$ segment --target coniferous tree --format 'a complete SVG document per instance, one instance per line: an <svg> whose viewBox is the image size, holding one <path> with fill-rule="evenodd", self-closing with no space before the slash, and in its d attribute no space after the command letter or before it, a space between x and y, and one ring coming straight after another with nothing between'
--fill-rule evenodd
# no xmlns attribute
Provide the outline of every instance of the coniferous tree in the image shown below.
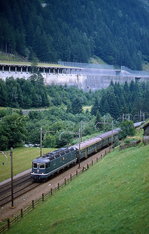
<svg viewBox="0 0 149 234"><path fill-rule="evenodd" d="M124 65L134 69L141 69L143 60L149 61L149 51L148 44L149 34L148 29L149 21L148 12L146 9L144 1L136 0L123 1L117 0L113 1L109 0L108 3L102 0L89 1L89 0L84 1L80 0L72 1L67 0L63 1L57 0L46 0L46 7L43 8L40 0L31 0L27 2L24 0L0 0L0 50L7 53L17 53L29 59L36 56L38 60L56 62L60 60L83 62L88 62L90 57L97 56L101 58L107 63L117 65ZM30 14L30 9L32 9L32 14Z"/></svg>
<svg viewBox="0 0 149 234"><path fill-rule="evenodd" d="M0 105L3 106L7 106L7 94L8 96L6 85L4 81L0 79Z"/></svg>
<svg viewBox="0 0 149 234"><path fill-rule="evenodd" d="M72 101L71 110L73 114L77 114L82 112L82 99L78 98L76 98Z"/></svg>

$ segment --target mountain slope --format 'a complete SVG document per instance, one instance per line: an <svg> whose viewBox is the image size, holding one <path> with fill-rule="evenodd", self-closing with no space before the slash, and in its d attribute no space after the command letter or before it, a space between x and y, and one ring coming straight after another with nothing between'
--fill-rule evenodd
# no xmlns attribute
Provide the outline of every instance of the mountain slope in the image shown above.
<svg viewBox="0 0 149 234"><path fill-rule="evenodd" d="M29 59L32 60L37 57L40 61L49 61L54 62L59 60L83 62L88 62L91 57L95 56L99 57L109 64L124 65L134 69L141 69L142 61L149 61L149 49L148 45L149 39L149 22L148 1L142 0L127 0L123 1L119 0L111 1L97 0L93 1L87 0L46 0L44 5L40 3L43 1L35 0L26 1L24 0L1 0L0 5L0 50L11 53L15 53L16 52Z"/></svg>

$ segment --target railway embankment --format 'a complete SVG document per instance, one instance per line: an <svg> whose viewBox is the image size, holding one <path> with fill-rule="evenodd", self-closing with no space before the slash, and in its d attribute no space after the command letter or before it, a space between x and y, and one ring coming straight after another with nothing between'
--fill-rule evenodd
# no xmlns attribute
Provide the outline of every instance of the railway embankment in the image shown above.
<svg viewBox="0 0 149 234"><path fill-rule="evenodd" d="M149 198L148 194L149 182L149 158L148 154L149 150L149 145L144 146L138 145L138 146L125 149L121 151L118 149L112 152L106 157L95 164L79 176L66 186L61 188L59 192L55 193L38 206L18 223L11 227L8 233L27 233L30 228L30 233L38 232L39 233L113 233L149 233L149 227L148 223L149 215Z"/></svg>

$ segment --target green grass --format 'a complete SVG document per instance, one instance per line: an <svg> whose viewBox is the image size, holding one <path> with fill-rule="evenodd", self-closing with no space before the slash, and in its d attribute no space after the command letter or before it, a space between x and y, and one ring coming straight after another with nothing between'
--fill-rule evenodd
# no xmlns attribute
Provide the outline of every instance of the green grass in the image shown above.
<svg viewBox="0 0 149 234"><path fill-rule="evenodd" d="M92 106L83 106L83 110L84 112L88 110L90 113L91 111Z"/></svg>
<svg viewBox="0 0 149 234"><path fill-rule="evenodd" d="M1 51L0 52L0 61L25 61L27 60L23 57L16 54L15 55L13 54L5 53Z"/></svg>
<svg viewBox="0 0 149 234"><path fill-rule="evenodd" d="M14 171L13 169L14 175L15 175L21 172L30 168L31 168L32 162L33 159L39 156L40 152L39 148L29 148L21 147L13 150L13 165ZM7 156L7 158L2 155L2 153L0 153L0 182L6 179L10 178L10 152L5 152ZM43 154L44 153L54 150L50 148L44 148L43 150Z"/></svg>
<svg viewBox="0 0 149 234"><path fill-rule="evenodd" d="M13 226L8 233L19 233L24 234L37 233L68 234L75 233L79 234L102 233L109 234L107 233L127 234L131 233L138 234L140 233L145 234L149 234L149 162L149 145L147 146L140 146L127 149L123 151L116 150L74 180L68 185L62 189L25 217L18 223Z"/></svg>
<svg viewBox="0 0 149 234"><path fill-rule="evenodd" d="M133 141L137 141L138 140L142 141L143 134L144 132L143 128L138 128L137 130L136 128L135 136L128 136L125 138L123 143L131 143Z"/></svg>
<svg viewBox="0 0 149 234"><path fill-rule="evenodd" d="M10 107L4 107L0 106L0 110L5 110L9 108Z"/></svg>
<svg viewBox="0 0 149 234"><path fill-rule="evenodd" d="M108 64L104 62L100 57L94 56L95 57L91 57L89 61L89 63L96 64Z"/></svg>
<svg viewBox="0 0 149 234"><path fill-rule="evenodd" d="M32 62L27 61L25 58L18 55L8 54L9 53L0 52L0 63L18 65L30 65L28 66L32 65ZM53 66L55 67L59 67L61 66L62 68L62 65L57 64L53 64L49 63L38 62L38 65L36 66L45 67Z"/></svg>
<svg viewBox="0 0 149 234"><path fill-rule="evenodd" d="M30 66L33 64L31 62L25 61L12 61L14 60L10 61L4 60L0 60L0 63L4 64L7 63L5 64L22 65ZM65 67L63 65L55 64L47 63L43 63L39 62L38 61L37 66L44 67L54 66L55 67Z"/></svg>

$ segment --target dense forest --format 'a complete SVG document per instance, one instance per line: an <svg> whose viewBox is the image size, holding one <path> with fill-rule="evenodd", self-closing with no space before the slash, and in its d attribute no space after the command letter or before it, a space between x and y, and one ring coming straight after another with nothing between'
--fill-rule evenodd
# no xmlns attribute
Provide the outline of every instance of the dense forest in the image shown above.
<svg viewBox="0 0 149 234"><path fill-rule="evenodd" d="M79 128L82 128L82 136L87 136L101 131L105 131L117 126L123 119L123 114L129 114L129 116L134 122L140 120L140 111L145 113L146 117L148 117L149 111L149 105L148 101L149 93L149 83L137 82L126 83L123 85L110 83L112 84L107 89L94 92L85 92L74 87L60 86L45 86L42 78L39 74L27 80L23 79L16 79L10 78L5 81L0 80L0 102L2 107L8 107L0 109L0 143L1 141L0 150L3 150L18 146L22 144L39 144L40 140L40 128L42 127L45 134L43 137L43 145L46 147L60 147L74 143L75 143L74 138L78 138L78 134ZM86 105L90 105L90 108L84 109ZM22 108L31 108L27 110L22 110ZM32 107L36 107L36 109L31 109ZM104 125L105 122L109 124Z"/></svg>
<svg viewBox="0 0 149 234"><path fill-rule="evenodd" d="M42 76L36 76L32 75L28 80L22 79L16 79L16 80L12 77L9 78L4 81L0 79L0 105L3 106L22 108L39 107L48 106L49 104L46 91L46 88L44 84Z"/></svg>
<svg viewBox="0 0 149 234"><path fill-rule="evenodd" d="M82 111L82 106L85 105L91 105L93 100L94 95L92 92L86 93L81 90L76 88L77 87L58 86L54 85L50 86L46 86L42 77L40 74L36 75L34 74L28 79L15 79L12 77L6 79L6 81L0 79L0 106L5 107L21 108L21 109L46 107L57 106L65 105L70 112L72 112L77 113ZM79 108L73 108L74 105L75 107L75 102L78 107Z"/></svg>
<svg viewBox="0 0 149 234"><path fill-rule="evenodd" d="M18 54L23 56L28 60L34 60L56 62L59 60L67 61L88 62L90 58L96 56L101 58L107 63L115 65L124 65L134 69L142 69L142 61L149 61L149 49L148 45L149 39L149 6L146 1L140 0L127 0L123 1L119 0L96 0L92 1L88 0L64 0L47 0L43 1L39 0L32 0L28 1L22 0L0 0L0 50L7 53Z"/></svg>
<svg viewBox="0 0 149 234"><path fill-rule="evenodd" d="M102 95L99 96L98 93L100 94L100 91L97 91L94 104L92 108L92 114L97 115L98 111L101 115L108 113L115 119L117 119L124 114L128 113L132 116L135 117L141 111L145 113L148 118L149 108L149 98L148 100L149 94L149 83L137 82L132 81L129 85L126 81L124 85L121 85L118 83L113 84L111 81L111 85L107 88L108 89L102 90Z"/></svg>
<svg viewBox="0 0 149 234"><path fill-rule="evenodd" d="M10 107L22 109L35 108L51 107L55 106L60 107L65 106L66 111L75 114L82 113L82 106L92 106L91 113L96 116L98 111L102 116L105 114L110 114L115 120L123 114L129 113L133 115L137 114L140 110L143 112L149 113L148 96L149 98L149 83L131 81L131 83L126 82L122 85L112 82L108 88L94 92L91 91L87 92L72 86L62 86L50 85L48 86L44 84L42 76L39 74L34 74L28 79L15 79L12 77L6 79L6 81L0 79L0 103L2 107Z"/></svg>

